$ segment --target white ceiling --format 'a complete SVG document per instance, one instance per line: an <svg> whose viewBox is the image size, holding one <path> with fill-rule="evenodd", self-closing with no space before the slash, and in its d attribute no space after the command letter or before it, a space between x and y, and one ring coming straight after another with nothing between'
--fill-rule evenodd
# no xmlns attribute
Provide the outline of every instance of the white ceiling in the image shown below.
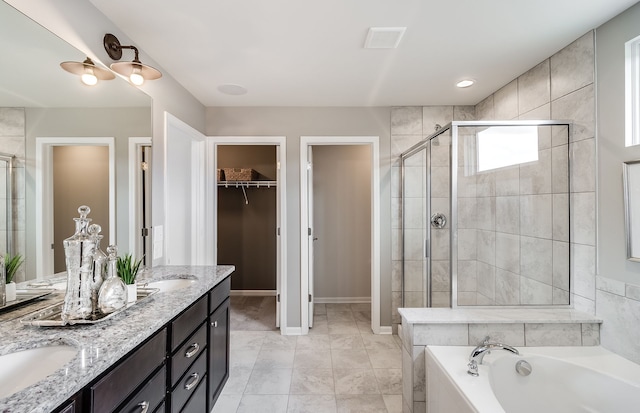
<svg viewBox="0 0 640 413"><path fill-rule="evenodd" d="M585 33L635 4L637 0L325 0L207 0L178 2L174 0L90 0L117 26L166 71L206 106L368 106L474 104ZM407 30L397 50L362 49L368 28L373 26L406 26ZM216 89L222 84L238 84L248 89L248 93L240 96L225 95ZM456 89L453 83L468 77L475 79L477 84L467 89Z"/></svg>

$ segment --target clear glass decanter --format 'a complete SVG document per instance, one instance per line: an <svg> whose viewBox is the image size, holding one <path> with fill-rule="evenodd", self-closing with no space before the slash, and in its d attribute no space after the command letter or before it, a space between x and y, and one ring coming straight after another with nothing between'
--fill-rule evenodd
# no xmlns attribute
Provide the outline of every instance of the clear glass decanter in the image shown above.
<svg viewBox="0 0 640 413"><path fill-rule="evenodd" d="M106 276L107 268L107 256L100 248L100 240L104 237L100 235L101 229L101 225L93 224L89 226L88 231L90 235L94 239L96 244L93 259L93 263L92 274L90 282L91 290L92 310L93 316L99 314L98 299L99 290Z"/></svg>
<svg viewBox="0 0 640 413"><path fill-rule="evenodd" d="M110 245L107 249L107 274L105 279L100 288L98 296L98 306L100 311L104 314L108 314L118 310L126 305L127 299L127 290L125 285L121 278L117 276L117 247L114 245Z"/></svg>
<svg viewBox="0 0 640 413"><path fill-rule="evenodd" d="M91 209L87 206L82 206L77 209L80 214L80 218L74 218L76 225L76 230L73 236L64 240L63 244L65 252L67 275L67 288L63 307L61 317L64 323L74 320L80 320L90 318L92 314L91 289L91 280L96 242L94 238L89 235L87 231L90 220L87 216Z"/></svg>

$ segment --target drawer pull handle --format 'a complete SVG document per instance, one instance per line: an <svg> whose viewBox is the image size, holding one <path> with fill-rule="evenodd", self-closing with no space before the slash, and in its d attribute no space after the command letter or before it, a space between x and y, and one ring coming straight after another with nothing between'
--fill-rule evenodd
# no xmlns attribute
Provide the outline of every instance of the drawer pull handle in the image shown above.
<svg viewBox="0 0 640 413"><path fill-rule="evenodd" d="M192 389L197 385L199 381L199 377L198 373L195 373L191 374L187 382L184 387L186 391L187 390L188 391Z"/></svg>
<svg viewBox="0 0 640 413"><path fill-rule="evenodd" d="M211 326L215 328L217 328L218 324L218 323L219 322L215 321L211 323Z"/></svg>
<svg viewBox="0 0 640 413"><path fill-rule="evenodd" d="M187 350L185 353L185 357L188 358L190 358L197 354L200 348L198 343L193 343Z"/></svg>
<svg viewBox="0 0 640 413"><path fill-rule="evenodd" d="M142 402L137 405L137 406L141 408L140 413L147 413L148 410L150 405L149 406L149 402L145 401Z"/></svg>

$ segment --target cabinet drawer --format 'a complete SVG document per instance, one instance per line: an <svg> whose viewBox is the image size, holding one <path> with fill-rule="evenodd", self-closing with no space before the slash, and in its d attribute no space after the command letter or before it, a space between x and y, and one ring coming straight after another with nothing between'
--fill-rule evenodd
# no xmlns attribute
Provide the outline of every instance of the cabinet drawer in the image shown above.
<svg viewBox="0 0 640 413"><path fill-rule="evenodd" d="M166 367L163 366L132 398L120 411L123 413L140 413L145 411L152 412L162 403L165 393L165 389Z"/></svg>
<svg viewBox="0 0 640 413"><path fill-rule="evenodd" d="M229 297L230 293L230 288L231 280L230 276L214 287L209 294L210 296L210 304L209 313L213 313L218 307L221 303Z"/></svg>
<svg viewBox="0 0 640 413"><path fill-rule="evenodd" d="M199 384L198 388L191 399L187 403L181 413L199 413L206 412L206 381Z"/></svg>
<svg viewBox="0 0 640 413"><path fill-rule="evenodd" d="M172 357L171 364L172 365L171 374L172 377L171 384L172 388L183 374L188 367L195 361L200 354L205 352L207 345L207 334L206 323L203 323L195 333L185 341Z"/></svg>
<svg viewBox="0 0 640 413"><path fill-rule="evenodd" d="M205 295L174 320L171 323L171 352L174 352L182 343L205 319L207 317L208 297Z"/></svg>
<svg viewBox="0 0 640 413"><path fill-rule="evenodd" d="M127 357L105 376L90 388L90 397L91 411L95 413L111 412L136 390L139 385L159 366L164 362L166 350L166 329L162 329L156 335Z"/></svg>
<svg viewBox="0 0 640 413"><path fill-rule="evenodd" d="M195 393L198 387L202 383L206 383L207 358L205 353L202 353L195 362L180 379L172 392L171 401L171 412L179 412L191 395ZM206 403L206 397L204 397L205 405Z"/></svg>

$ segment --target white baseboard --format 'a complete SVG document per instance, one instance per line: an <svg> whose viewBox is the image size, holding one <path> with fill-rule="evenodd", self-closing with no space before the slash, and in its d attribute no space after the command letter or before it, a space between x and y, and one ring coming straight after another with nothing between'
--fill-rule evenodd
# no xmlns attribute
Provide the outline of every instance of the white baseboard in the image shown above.
<svg viewBox="0 0 640 413"><path fill-rule="evenodd" d="M294 336L299 335L297 336L302 335L302 331L301 327L290 327L286 328L281 328L281 334L284 335L290 335Z"/></svg>
<svg viewBox="0 0 640 413"><path fill-rule="evenodd" d="M390 326L380 326L380 330L379 330L378 334L385 335L391 335L392 333L392 327Z"/></svg>
<svg viewBox="0 0 640 413"><path fill-rule="evenodd" d="M276 296L277 293L276 290L231 290L230 293L231 296Z"/></svg>
<svg viewBox="0 0 640 413"><path fill-rule="evenodd" d="M318 304L338 304L363 303L367 303L365 304L371 303L371 297L315 297L314 302Z"/></svg>

